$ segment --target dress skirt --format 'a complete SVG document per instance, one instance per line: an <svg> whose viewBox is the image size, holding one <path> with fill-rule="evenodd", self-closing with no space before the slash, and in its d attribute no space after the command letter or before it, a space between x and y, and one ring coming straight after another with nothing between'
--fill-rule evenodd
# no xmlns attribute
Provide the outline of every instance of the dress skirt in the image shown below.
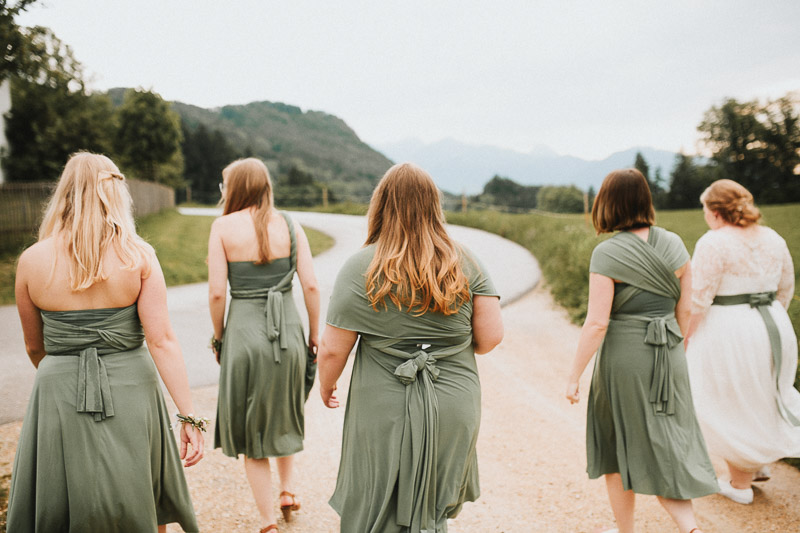
<svg viewBox="0 0 800 533"><path fill-rule="evenodd" d="M53 533L64 532L97 533L155 533L157 524L178 522L186 533L199 531L197 525L175 440L154 363L146 347L102 355L113 399L114 415L97 422L91 414L77 412L77 381L79 357L46 355L38 367L15 458L8 513L7 531L17 533Z"/></svg>
<svg viewBox="0 0 800 533"><path fill-rule="evenodd" d="M269 341L265 312L266 298L231 298L220 360L219 396L215 429L215 447L221 447L224 454L233 457L243 454L247 457L257 459L292 455L303 449L306 357L307 350L301 321L290 291L282 293L284 330L286 349L281 349L279 340Z"/></svg>
<svg viewBox="0 0 800 533"><path fill-rule="evenodd" d="M693 395L698 417L710 451L743 470L755 471L762 466L785 457L800 457L800 428L791 424L781 416L776 403L776 380L774 375L771 348L765 324L757 309L742 305L711 306L690 341L688 353ZM800 393L793 386L797 368L797 341L790 319L780 303L774 301L768 309L780 332L782 359L779 388L782 402L788 411L800 419Z"/></svg>
<svg viewBox="0 0 800 533"><path fill-rule="evenodd" d="M667 359L673 396L670 401L674 414L660 413L649 399L656 361L654 347L644 342L648 327L647 322L619 321L612 319L596 361L588 403L587 428L588 475L592 478L620 472L624 488L639 493L686 500L718 492L717 482L694 411L683 343L677 341L669 350ZM624 304L619 312L631 315L665 315L674 309L674 300L642 291Z"/></svg>

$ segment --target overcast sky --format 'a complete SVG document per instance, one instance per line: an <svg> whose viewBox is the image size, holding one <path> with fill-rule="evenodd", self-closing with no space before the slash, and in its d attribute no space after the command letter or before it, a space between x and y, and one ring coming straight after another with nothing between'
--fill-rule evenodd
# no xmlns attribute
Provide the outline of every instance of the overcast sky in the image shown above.
<svg viewBox="0 0 800 533"><path fill-rule="evenodd" d="M327 112L343 118L365 142L373 145L413 138L428 142L449 138L469 143L493 145L525 152L544 144L560 153L596 159L636 145L693 153L697 150L697 126L706 110L726 97L757 99L781 96L800 87L800 1L686 0L655 1L509 0L474 2L466 0L338 1L100 0L45 0L34 5L18 19L22 25L46 25L71 46L99 91L118 86L150 88L166 98L206 107L270 100Z"/></svg>

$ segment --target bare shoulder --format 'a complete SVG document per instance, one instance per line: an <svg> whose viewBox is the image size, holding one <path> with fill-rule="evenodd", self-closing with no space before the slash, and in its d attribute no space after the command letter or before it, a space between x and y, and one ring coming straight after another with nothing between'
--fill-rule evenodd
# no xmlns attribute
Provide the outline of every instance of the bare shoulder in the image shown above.
<svg viewBox="0 0 800 533"><path fill-rule="evenodd" d="M55 246L54 239L51 237L35 243L23 251L18 259L17 266L18 273L28 273L35 272L43 268L50 268L55 258Z"/></svg>

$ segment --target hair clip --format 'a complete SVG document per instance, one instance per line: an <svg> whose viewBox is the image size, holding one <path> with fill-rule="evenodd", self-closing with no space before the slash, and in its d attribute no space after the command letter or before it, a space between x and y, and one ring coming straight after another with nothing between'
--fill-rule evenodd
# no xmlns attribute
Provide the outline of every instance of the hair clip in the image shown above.
<svg viewBox="0 0 800 533"><path fill-rule="evenodd" d="M113 179L124 180L124 176L120 173L106 170L101 170L98 174L98 179L100 180L109 179Z"/></svg>

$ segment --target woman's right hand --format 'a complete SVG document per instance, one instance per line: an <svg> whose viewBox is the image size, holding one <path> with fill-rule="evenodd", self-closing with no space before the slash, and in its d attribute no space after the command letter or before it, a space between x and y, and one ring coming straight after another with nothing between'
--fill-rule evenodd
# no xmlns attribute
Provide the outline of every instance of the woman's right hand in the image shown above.
<svg viewBox="0 0 800 533"><path fill-rule="evenodd" d="M180 457L184 462L184 467L189 467L195 465L203 458L204 452L204 437L201 430L189 424L181 423L180 436L181 441L180 450Z"/></svg>
<svg viewBox="0 0 800 533"><path fill-rule="evenodd" d="M572 404L579 403L580 399L579 381L572 381L568 383L565 396L570 402Z"/></svg>
<svg viewBox="0 0 800 533"><path fill-rule="evenodd" d="M320 385L320 392L322 400L326 407L331 408L335 408L339 407L339 403L338 399L335 394L336 387L335 383L332 387L328 388Z"/></svg>

